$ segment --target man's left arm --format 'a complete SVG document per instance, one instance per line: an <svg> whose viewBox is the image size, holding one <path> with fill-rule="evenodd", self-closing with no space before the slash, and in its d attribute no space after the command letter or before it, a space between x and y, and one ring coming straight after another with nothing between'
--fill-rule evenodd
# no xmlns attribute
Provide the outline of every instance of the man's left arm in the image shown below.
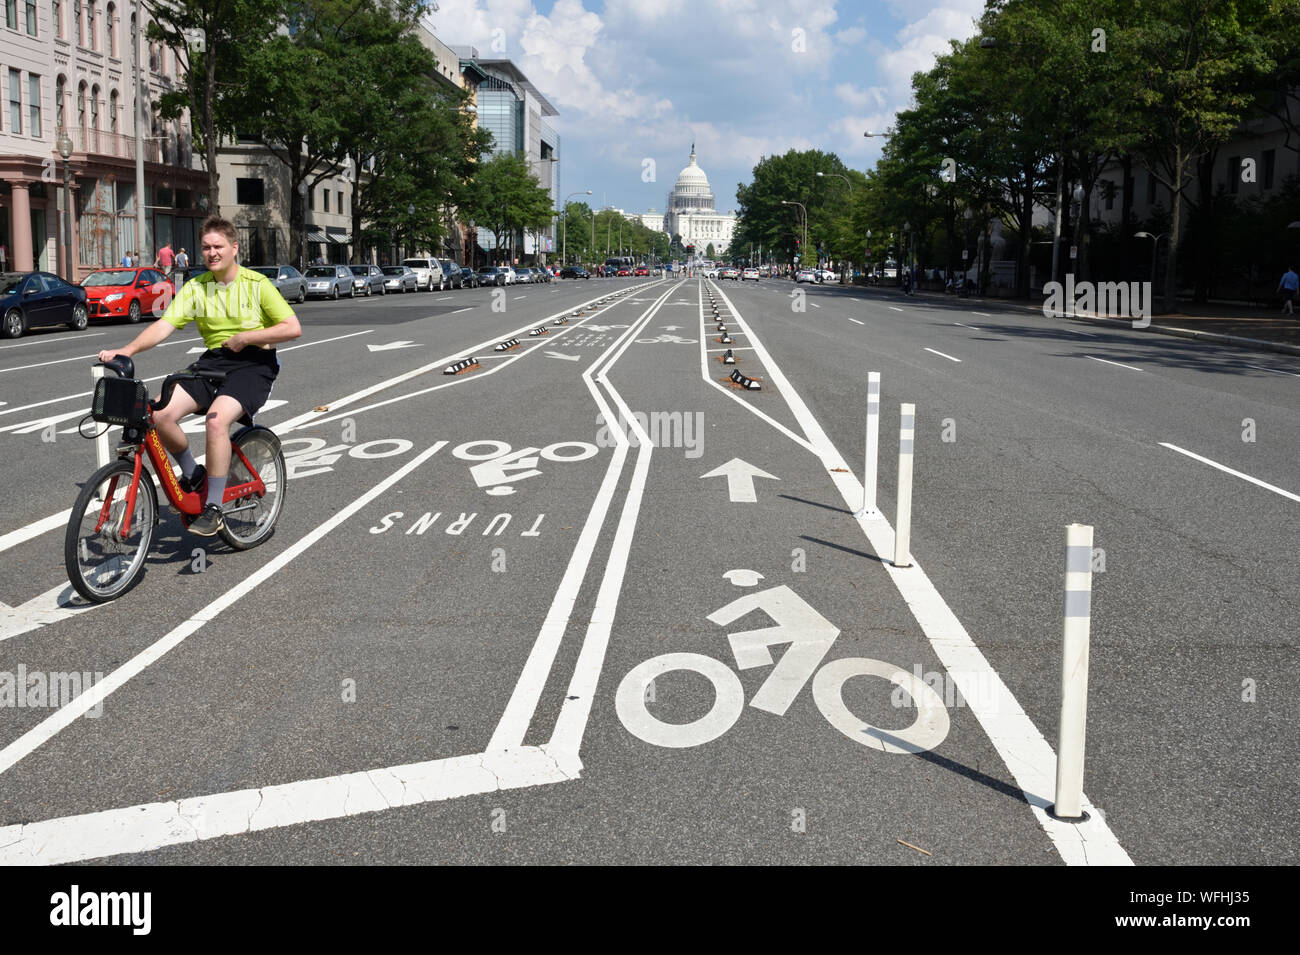
<svg viewBox="0 0 1300 955"><path fill-rule="evenodd" d="M301 337L302 331L297 316L291 313L272 326L248 331L239 332L224 341L223 346L237 353L247 346L274 345Z"/></svg>

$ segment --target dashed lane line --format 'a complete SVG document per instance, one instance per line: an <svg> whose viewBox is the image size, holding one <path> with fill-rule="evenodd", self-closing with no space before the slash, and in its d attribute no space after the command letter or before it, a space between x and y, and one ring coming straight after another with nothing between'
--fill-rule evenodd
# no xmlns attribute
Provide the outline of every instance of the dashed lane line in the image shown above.
<svg viewBox="0 0 1300 955"><path fill-rule="evenodd" d="M1300 502L1300 495L1288 491L1236 470L1170 443L1160 442L1161 446L1179 453L1231 475L1294 501Z"/></svg>
<svg viewBox="0 0 1300 955"><path fill-rule="evenodd" d="M924 350L954 362L961 363L962 360L938 351L929 347L925 347Z"/></svg>
<svg viewBox="0 0 1300 955"><path fill-rule="evenodd" d="M1131 370L1140 371L1144 370L1136 366L1127 365L1112 361L1095 357L1087 354L1086 358L1099 362Z"/></svg>

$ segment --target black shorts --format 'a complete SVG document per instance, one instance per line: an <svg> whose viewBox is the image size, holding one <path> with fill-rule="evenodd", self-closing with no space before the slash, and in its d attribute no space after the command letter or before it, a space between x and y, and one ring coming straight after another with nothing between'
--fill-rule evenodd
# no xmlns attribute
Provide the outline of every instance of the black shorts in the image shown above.
<svg viewBox="0 0 1300 955"><path fill-rule="evenodd" d="M249 346L237 353L223 347L208 350L190 366L190 370L226 372L227 377L219 386L203 380L188 380L178 383L180 387L196 401L198 412L206 411L217 396L228 395L238 400L245 412L240 420L251 425L253 416L263 405L271 393L279 368L275 350Z"/></svg>

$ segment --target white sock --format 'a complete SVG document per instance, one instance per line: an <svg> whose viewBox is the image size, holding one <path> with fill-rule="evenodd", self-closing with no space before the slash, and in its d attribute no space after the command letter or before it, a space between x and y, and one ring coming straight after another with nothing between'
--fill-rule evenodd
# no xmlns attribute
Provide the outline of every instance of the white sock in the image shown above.
<svg viewBox="0 0 1300 955"><path fill-rule="evenodd" d="M225 488L227 483L228 475L217 476L209 474L207 478L207 489L205 505L214 505L221 506Z"/></svg>
<svg viewBox="0 0 1300 955"><path fill-rule="evenodd" d="M197 466L197 463L188 447L175 456L184 476L188 478L192 476Z"/></svg>

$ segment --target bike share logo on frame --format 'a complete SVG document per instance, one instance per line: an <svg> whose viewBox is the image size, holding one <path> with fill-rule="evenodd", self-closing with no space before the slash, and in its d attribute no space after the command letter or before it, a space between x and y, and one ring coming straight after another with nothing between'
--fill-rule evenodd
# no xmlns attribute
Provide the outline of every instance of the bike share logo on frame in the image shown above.
<svg viewBox="0 0 1300 955"><path fill-rule="evenodd" d="M24 664L19 664L16 672L0 671L0 708L58 709L69 703L104 679L103 672L28 671ZM84 714L89 718L100 717L103 712L103 702L101 698Z"/></svg>
<svg viewBox="0 0 1300 955"><path fill-rule="evenodd" d="M1093 317L1132 318L1133 328L1145 328L1151 325L1152 286L1150 282L1111 282L1093 283L1089 281L1076 282L1073 273L1067 273L1065 285L1052 280L1044 285L1043 315L1052 318L1073 317L1086 314Z"/></svg>

